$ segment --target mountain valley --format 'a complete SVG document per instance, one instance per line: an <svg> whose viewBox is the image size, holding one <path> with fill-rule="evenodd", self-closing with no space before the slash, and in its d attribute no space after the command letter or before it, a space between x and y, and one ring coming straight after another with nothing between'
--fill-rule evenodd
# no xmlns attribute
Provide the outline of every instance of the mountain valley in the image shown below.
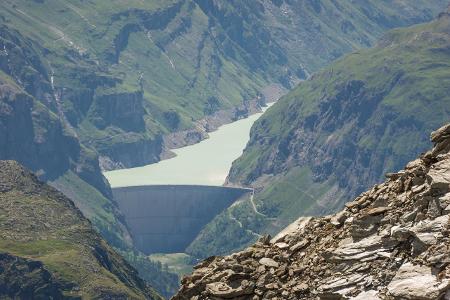
<svg viewBox="0 0 450 300"><path fill-rule="evenodd" d="M174 299L246 298L249 290L257 291L255 299L328 297L308 276L308 289L294 290L284 282L313 271L310 265L293 277L289 267L281 274L287 255L300 261L301 252L289 250L305 233L313 251L303 254L333 271L336 266L325 257L336 241L313 241L309 233L313 227L348 239L361 224L335 222L336 216L309 219L304 231L291 233L275 243L268 241L267 234L275 235L299 218L333 214L358 195L368 195L372 204L351 207L340 213L359 221L368 208L393 207L381 213L394 225L405 226L413 233L394 247L401 247L391 257L420 263L421 270L433 266L445 277L446 264L440 259L431 265L434 248L409 253L417 244L417 223L446 217L441 185L435 193L428 173L447 156L447 126L434 133L435 150L431 156L422 155L419 164L405 173L392 173L389 181L364 194L365 190L382 181L385 174L397 171L429 146L428 133L450 121L450 13L448 0L267 0L257 1L229 0L0 0L0 263L0 298L31 299L160 299L174 295L179 287L180 276L204 258L240 251L250 245L254 252L266 252L279 263L276 269L258 267L259 274L248 272L262 257L247 257L248 249L226 258L209 258L182 280L182 288ZM154 174L136 173L139 179L125 178L122 182L135 189L164 189L168 192L147 198L138 194L133 213L147 220L130 220L127 193L115 200L116 186L103 175L111 171L126 174L181 154L189 147L222 132L224 123L237 126L239 120L253 125L246 148L240 157L237 142L247 141L247 128L220 141L228 163L218 169L217 153L199 152L187 157L190 164L163 172L149 168ZM183 243L176 253L147 253L141 249L156 249L175 240L149 244L146 234L168 230ZM420 185L427 191L426 204L414 198L405 209L398 206L401 193L414 194ZM401 266L389 260L390 273L372 285L385 290ZM422 215L407 226L391 215L409 212ZM392 186L420 177L397 193ZM377 189L387 187L382 196L391 199L379 205ZM262 289L255 276L264 276L271 287ZM222 260L240 264L231 274ZM211 168L196 170L194 160L201 160ZM154 225L149 216L173 221ZM386 229L386 222L377 220L371 228ZM224 191L244 193L222 200ZM359 286L347 294L352 296L364 290ZM236 157L224 183L225 171ZM215 190L206 198L201 190ZM187 194L182 185L192 184ZM330 292L330 298L337 296L337 289ZM377 259L373 270L381 270ZM445 287L430 295L441 295ZM230 273L218 281L212 278ZM266 110L267 103L277 101Z"/></svg>

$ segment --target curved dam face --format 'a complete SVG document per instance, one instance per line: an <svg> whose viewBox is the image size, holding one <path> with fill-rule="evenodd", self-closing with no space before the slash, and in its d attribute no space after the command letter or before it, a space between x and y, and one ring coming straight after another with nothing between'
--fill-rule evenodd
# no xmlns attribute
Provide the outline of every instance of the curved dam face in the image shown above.
<svg viewBox="0 0 450 300"><path fill-rule="evenodd" d="M242 196L251 193L250 189L214 186L178 185L152 185L144 186L113 188L113 196L124 216L133 236L134 243L139 250L146 254L155 253L171 253L182 252L196 237L204 226L208 223L218 214Z"/></svg>

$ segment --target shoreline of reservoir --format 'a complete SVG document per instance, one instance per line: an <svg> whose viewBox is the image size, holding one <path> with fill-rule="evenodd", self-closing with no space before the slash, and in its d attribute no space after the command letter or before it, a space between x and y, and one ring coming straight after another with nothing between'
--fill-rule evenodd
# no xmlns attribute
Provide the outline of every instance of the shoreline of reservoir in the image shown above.
<svg viewBox="0 0 450 300"><path fill-rule="evenodd" d="M105 177L107 178L112 188L147 185L195 185L222 186L231 167L232 162L241 155L249 139L250 130L253 124L273 103L269 103L261 112L225 125L220 126L217 130L209 133L209 138L205 139L198 143L177 149L172 150L177 156L156 163L139 167L104 172Z"/></svg>

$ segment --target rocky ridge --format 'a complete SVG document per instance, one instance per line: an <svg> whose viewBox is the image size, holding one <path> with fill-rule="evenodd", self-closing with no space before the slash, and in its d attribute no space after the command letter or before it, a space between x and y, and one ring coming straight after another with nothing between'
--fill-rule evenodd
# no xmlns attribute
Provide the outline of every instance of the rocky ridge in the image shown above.
<svg viewBox="0 0 450 300"><path fill-rule="evenodd" d="M302 217L271 239L267 236L245 250L223 257L211 257L195 267L193 274L182 279L182 286L174 300L183 299L437 299L450 297L449 253L450 249L449 229L450 207L450 123L430 134L434 147L415 160L408 163L403 171L386 174L387 180L360 195L353 201L346 204L344 209L336 214L323 217Z"/></svg>

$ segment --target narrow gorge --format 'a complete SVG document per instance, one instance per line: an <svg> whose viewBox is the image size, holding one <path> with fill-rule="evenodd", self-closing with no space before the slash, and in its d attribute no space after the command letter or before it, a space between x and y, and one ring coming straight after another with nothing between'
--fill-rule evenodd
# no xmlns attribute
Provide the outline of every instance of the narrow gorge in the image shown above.
<svg viewBox="0 0 450 300"><path fill-rule="evenodd" d="M104 172L112 187L113 198L124 217L129 229L135 246L139 250L148 255L156 253L183 253L196 238L204 227L223 211L236 202L248 201L253 193L253 189L223 186L233 161L240 156L248 140L251 126L273 103L259 110L261 111L250 116L219 127L213 132L202 131L207 138L199 143L174 150L175 156L157 163L141 167Z"/></svg>

